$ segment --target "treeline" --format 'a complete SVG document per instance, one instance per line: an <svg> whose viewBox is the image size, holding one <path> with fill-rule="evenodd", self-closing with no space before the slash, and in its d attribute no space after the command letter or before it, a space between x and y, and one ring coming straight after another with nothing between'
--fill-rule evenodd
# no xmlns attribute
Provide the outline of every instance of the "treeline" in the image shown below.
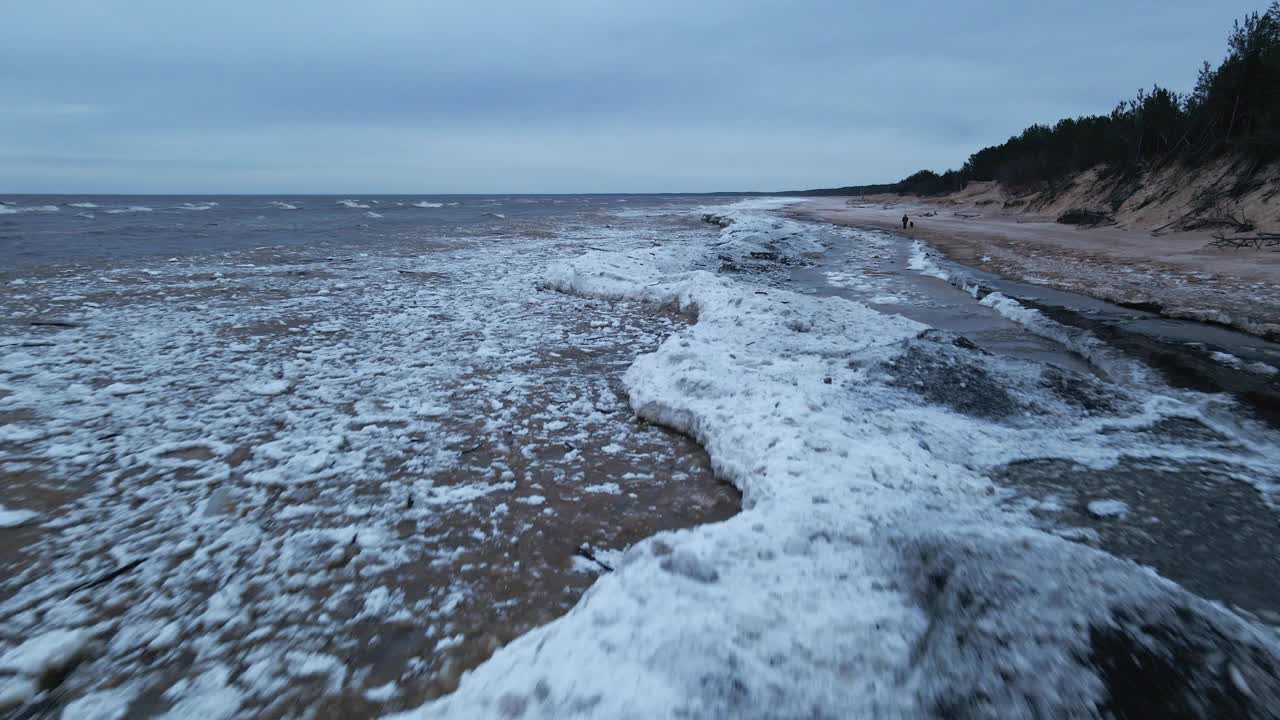
<svg viewBox="0 0 1280 720"><path fill-rule="evenodd" d="M1228 42L1228 55L1216 69L1205 61L1193 92L1183 95L1157 85L1120 104L1109 114L1060 120L1052 126L1035 124L1001 145L984 148L973 154L960 169L938 173L924 169L894 184L843 188L825 192L844 194L891 192L931 195L961 190L968 181L998 181L1013 189L1038 189L1081 171L1101 165L1110 172L1136 174L1140 169L1175 161L1193 166L1229 155L1245 161L1245 176L1280 156L1280 2L1273 2L1265 13L1254 13L1236 22Z"/></svg>

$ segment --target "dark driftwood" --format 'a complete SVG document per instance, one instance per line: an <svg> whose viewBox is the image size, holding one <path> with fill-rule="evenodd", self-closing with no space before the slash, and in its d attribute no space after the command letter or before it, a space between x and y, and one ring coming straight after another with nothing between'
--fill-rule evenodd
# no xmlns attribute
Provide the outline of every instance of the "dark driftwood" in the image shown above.
<svg viewBox="0 0 1280 720"><path fill-rule="evenodd" d="M31 320L28 325L35 326L53 327L64 328L74 328L81 327L81 325L77 323L67 321L55 320Z"/></svg>
<svg viewBox="0 0 1280 720"><path fill-rule="evenodd" d="M65 595L69 596L81 590L87 589L103 585L135 569L143 563L146 558L140 558L115 569L97 578L82 582L65 591Z"/></svg>
<svg viewBox="0 0 1280 720"><path fill-rule="evenodd" d="M583 544L575 550L575 554L588 560L596 564L608 572L612 572L613 568L596 557L589 545Z"/></svg>
<svg viewBox="0 0 1280 720"><path fill-rule="evenodd" d="M1251 248L1256 250L1269 249L1275 250L1280 249L1280 233L1260 233L1250 236L1237 235L1231 236L1215 232L1211 237L1215 238L1207 245L1213 247L1241 249Z"/></svg>
<svg viewBox="0 0 1280 720"><path fill-rule="evenodd" d="M1113 222L1112 218L1104 212L1080 208L1073 208L1067 210L1058 216L1056 222L1062 224L1089 226L1095 226L1100 224Z"/></svg>

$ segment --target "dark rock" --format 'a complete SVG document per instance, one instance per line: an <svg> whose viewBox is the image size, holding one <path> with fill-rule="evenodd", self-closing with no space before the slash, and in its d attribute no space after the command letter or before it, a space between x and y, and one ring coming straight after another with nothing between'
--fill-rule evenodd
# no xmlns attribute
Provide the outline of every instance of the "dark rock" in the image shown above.
<svg viewBox="0 0 1280 720"><path fill-rule="evenodd" d="M1005 388L1003 383L999 382L975 361L975 351L966 349L955 340L945 342L916 340L909 344L904 352L893 359L893 364L883 368L892 375L889 384L916 392L929 402L944 405L964 414L987 419L1000 419L1018 412L1022 407Z"/></svg>
<svg viewBox="0 0 1280 720"><path fill-rule="evenodd" d="M1274 639L1235 615L1153 575L1136 564L1048 536L1004 539L956 531L931 533L898 539L906 587L929 619L927 628L914 645L911 659L920 706L934 717L959 718L1037 717L1054 718L1277 718L1280 711L1280 649Z"/></svg>
<svg viewBox="0 0 1280 720"><path fill-rule="evenodd" d="M1069 404L1094 414L1115 412L1125 404L1125 398L1115 386L1109 386L1097 378L1047 363L1041 371L1041 381L1044 387L1052 392L1055 396Z"/></svg>

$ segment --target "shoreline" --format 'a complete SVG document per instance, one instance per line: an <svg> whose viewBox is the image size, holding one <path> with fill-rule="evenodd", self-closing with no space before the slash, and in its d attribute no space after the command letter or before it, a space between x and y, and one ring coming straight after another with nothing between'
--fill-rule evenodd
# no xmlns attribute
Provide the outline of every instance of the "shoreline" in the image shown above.
<svg viewBox="0 0 1280 720"><path fill-rule="evenodd" d="M1019 302L1049 316L1059 323L1080 328L1100 337L1108 345L1140 359L1144 363L1161 371L1167 381L1176 386L1203 391L1228 394L1253 412L1258 419L1273 429L1280 429L1280 389L1274 379L1280 366L1280 355L1265 348L1253 348L1271 359L1271 373L1262 372L1233 356L1234 364L1227 364L1219 360L1212 344L1191 342L1135 329L1123 320L1098 318L1089 312L1057 303L1020 298ZM946 242L947 234L934 228L903 231L899 225L892 227L875 217L864 224L856 221L840 221L814 216L825 212L804 213L804 206L790 206L786 215L801 221L833 224L861 229L886 231L898 236L922 241L964 268L993 274L1006 281L1026 284L1025 277L1010 277L1001 270L981 261L965 241ZM1034 284L1114 304L1124 308L1197 324L1206 328L1223 328L1225 332L1243 333L1242 328L1210 319L1174 317L1158 308L1131 302L1124 304L1088 291L1078 285L1066 287L1043 283ZM980 283L972 289L978 299L997 288L987 288L984 281L975 281ZM1247 338L1257 338L1260 343L1274 342L1273 338L1245 332ZM1227 351L1241 351L1236 347L1223 347Z"/></svg>
<svg viewBox="0 0 1280 720"><path fill-rule="evenodd" d="M722 522L658 535L633 545L568 614L511 642L462 679L456 691L396 719L532 714L607 717L735 717L751 702L765 710L812 708L814 714L912 717L948 698L970 698L997 666L1014 692L992 695L979 709L997 716L1024 714L1030 703L1054 717L1136 700L1132 678L1114 673L1114 659L1147 655L1149 632L1242 657L1273 652L1265 628L1093 544L1106 531L1055 523L1057 514L1099 524L1128 513L1147 518L1146 496L1115 499L1133 472L1112 476L1107 460L1126 453L1157 464L1167 458L1183 469L1224 458L1215 438L1239 436L1234 420L1193 396L1169 403L1160 384L1126 386L1060 368L1046 376L905 316L761 282L847 231L809 231L758 204L728 211L718 243L588 252L549 267L544 286L586 300L635 300L696 310L699 320L635 359L623 378L632 409L639 417L697 438L716 472L743 492L743 511ZM859 246L869 293L903 290L884 279L907 258L885 252L899 240L877 235ZM1012 494L994 478L1001 473L1031 491L1068 468L1096 485L1065 500L1062 492ZM1221 687L1218 670L1195 663L1168 671L1189 687ZM1241 453L1235 476L1253 487L1272 470L1251 453ZM1251 685L1269 693L1273 676L1246 668ZM1033 671L1018 670L1029 653L1038 658ZM1173 656L1163 642L1150 657ZM1018 631L975 632L979 625ZM618 685L618 667L630 678Z"/></svg>
<svg viewBox="0 0 1280 720"><path fill-rule="evenodd" d="M904 237L925 241L952 261L1011 279L1084 295L1121 306L1148 311L1169 318L1220 325L1271 341L1280 340L1280 292L1280 254L1204 248L1211 237L1207 232L1173 233L1156 237L1148 233L1110 228L1079 229L1034 216L1016 216L975 208L950 207L913 198L875 196L864 198L819 198L785 211L792 219L895 232ZM917 225L903 231L900 219L906 213Z"/></svg>

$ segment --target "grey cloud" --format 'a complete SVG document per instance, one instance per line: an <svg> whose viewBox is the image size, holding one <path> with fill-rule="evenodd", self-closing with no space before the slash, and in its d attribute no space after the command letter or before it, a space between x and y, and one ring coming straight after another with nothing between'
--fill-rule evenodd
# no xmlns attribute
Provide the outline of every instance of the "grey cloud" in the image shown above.
<svg viewBox="0 0 1280 720"><path fill-rule="evenodd" d="M1242 2L1080 2L1073 5L1024 3L836 2L783 3L763 0L623 3L592 1L431 3L408 0L190 3L49 0L7 7L0 29L0 78L7 100L0 112L0 191L237 191L650 191L762 189L891 180L926 165L943 168L1035 121L1108 110L1117 100L1154 81L1187 90L1200 60L1219 57L1231 20L1253 7Z"/></svg>

